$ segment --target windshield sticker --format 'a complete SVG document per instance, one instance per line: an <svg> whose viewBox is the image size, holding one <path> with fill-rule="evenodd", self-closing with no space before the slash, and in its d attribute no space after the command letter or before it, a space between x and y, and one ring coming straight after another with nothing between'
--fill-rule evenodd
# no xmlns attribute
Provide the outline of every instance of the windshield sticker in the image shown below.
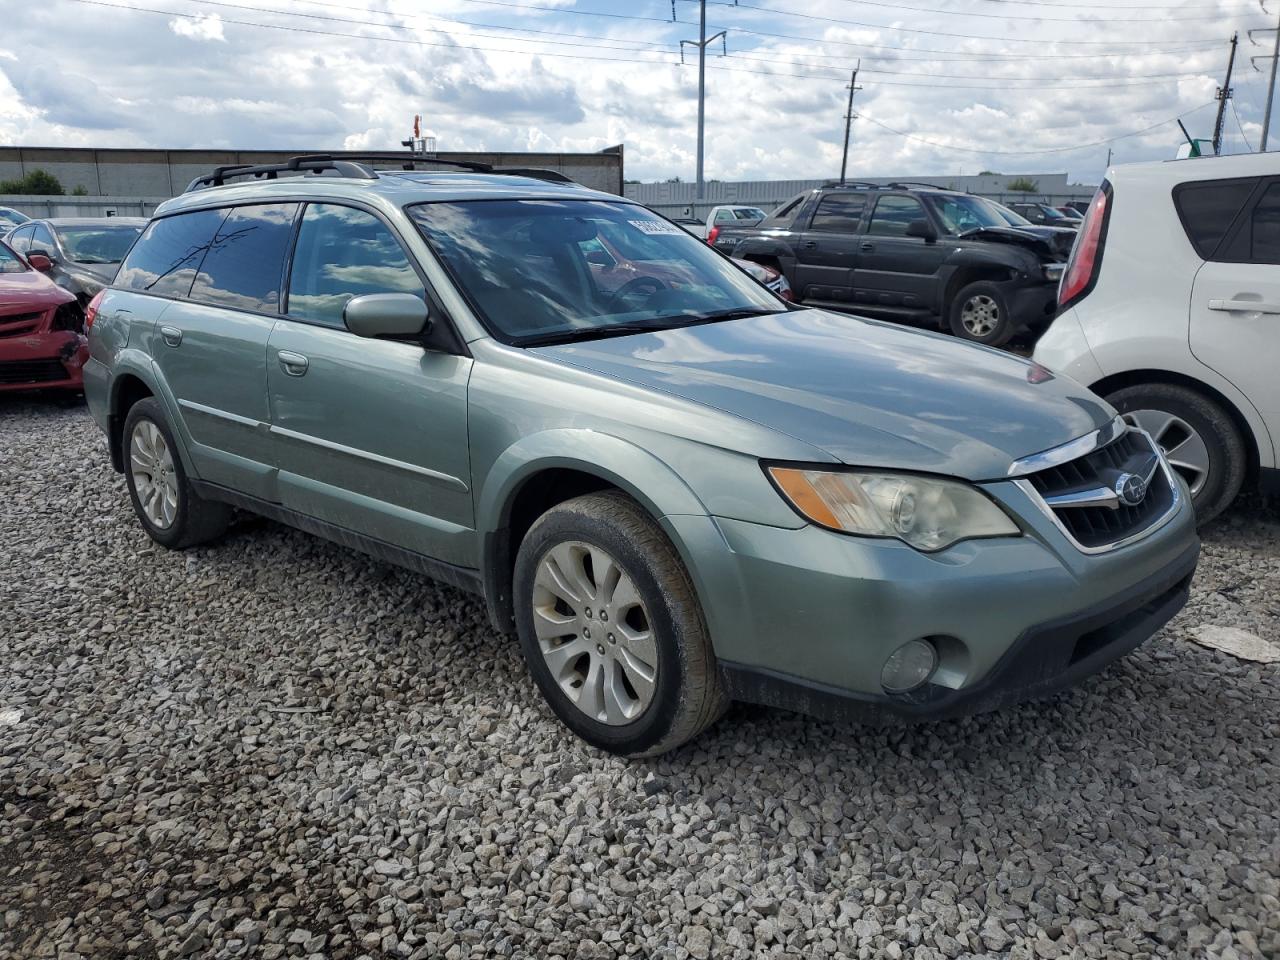
<svg viewBox="0 0 1280 960"><path fill-rule="evenodd" d="M682 229L674 224L658 220L629 220L631 225L646 235L679 235L683 233Z"/></svg>

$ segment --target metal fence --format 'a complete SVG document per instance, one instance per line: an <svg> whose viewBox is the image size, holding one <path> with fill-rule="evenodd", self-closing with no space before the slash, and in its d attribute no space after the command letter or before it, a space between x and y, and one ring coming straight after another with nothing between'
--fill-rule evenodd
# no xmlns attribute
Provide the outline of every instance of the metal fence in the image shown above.
<svg viewBox="0 0 1280 960"><path fill-rule="evenodd" d="M0 195L0 206L15 209L34 219L58 217L97 217L110 216L149 217L160 203L164 202L165 197L110 197L64 196Z"/></svg>

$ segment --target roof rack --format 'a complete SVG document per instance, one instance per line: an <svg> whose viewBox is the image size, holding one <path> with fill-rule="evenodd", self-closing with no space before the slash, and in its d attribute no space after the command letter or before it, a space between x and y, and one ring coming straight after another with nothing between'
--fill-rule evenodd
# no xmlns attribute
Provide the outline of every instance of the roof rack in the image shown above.
<svg viewBox="0 0 1280 960"><path fill-rule="evenodd" d="M910 181L898 181L888 184L889 187L897 189L922 188L944 191L949 191L951 188L944 187L934 184L924 182Z"/></svg>
<svg viewBox="0 0 1280 960"><path fill-rule="evenodd" d="M337 158L327 155L306 155L293 157L283 162L257 165L241 164L216 167L211 173L195 178L187 187L185 193L208 187L223 186L231 179L246 178L275 180L282 174L307 174L320 175L332 170L339 178L370 180L379 178L374 164L398 164L402 170L411 171L422 165L451 166L482 173L529 177L557 183L575 183L572 179L556 171L523 167L497 168L483 162L397 154L369 154Z"/></svg>
<svg viewBox="0 0 1280 960"><path fill-rule="evenodd" d="M822 189L835 189L839 188L854 189L873 189L882 185L867 181L849 180L842 181L836 180L824 182L822 185Z"/></svg>

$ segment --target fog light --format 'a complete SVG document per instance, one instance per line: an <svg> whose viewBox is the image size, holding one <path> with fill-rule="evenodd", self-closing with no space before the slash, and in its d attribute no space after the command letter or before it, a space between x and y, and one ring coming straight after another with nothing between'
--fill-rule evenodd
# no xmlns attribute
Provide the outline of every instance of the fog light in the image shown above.
<svg viewBox="0 0 1280 960"><path fill-rule="evenodd" d="M892 653L885 662L882 672L882 686L886 692L893 694L907 693L927 682L937 666L938 658L935 648L928 640L916 639L904 644Z"/></svg>

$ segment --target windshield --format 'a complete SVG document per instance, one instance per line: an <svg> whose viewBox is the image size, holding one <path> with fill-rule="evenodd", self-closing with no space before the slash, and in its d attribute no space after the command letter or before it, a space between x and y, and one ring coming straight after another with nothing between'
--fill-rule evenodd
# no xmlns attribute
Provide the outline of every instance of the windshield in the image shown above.
<svg viewBox="0 0 1280 960"><path fill-rule="evenodd" d="M943 195L933 196L925 194L927 200L950 234L962 234L973 230L991 227L1002 227L1008 225L982 198L963 195Z"/></svg>
<svg viewBox="0 0 1280 960"><path fill-rule="evenodd" d="M9 247L0 242L0 274L21 273L27 269L23 262Z"/></svg>
<svg viewBox="0 0 1280 960"><path fill-rule="evenodd" d="M741 316L785 311L786 306L696 237L642 207L620 202L581 200L478 200L417 204L406 209L492 334L505 342L528 345L662 329Z"/></svg>
<svg viewBox="0 0 1280 960"><path fill-rule="evenodd" d="M125 224L104 226L80 227L61 226L57 228L58 237L69 258L76 262L94 264L120 263L141 231L142 227Z"/></svg>
<svg viewBox="0 0 1280 960"><path fill-rule="evenodd" d="M13 227L26 222L31 219L18 211L8 208L0 208L0 228L7 227Z"/></svg>

